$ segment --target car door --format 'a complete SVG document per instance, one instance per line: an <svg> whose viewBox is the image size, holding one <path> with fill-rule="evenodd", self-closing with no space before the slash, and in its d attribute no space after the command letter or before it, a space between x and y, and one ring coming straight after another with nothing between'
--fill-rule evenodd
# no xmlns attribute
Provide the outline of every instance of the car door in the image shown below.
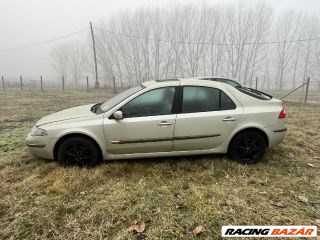
<svg viewBox="0 0 320 240"><path fill-rule="evenodd" d="M237 106L231 98L235 98L228 95L223 91L217 88L201 86L183 86L181 89L181 100L182 104L181 108L181 112L177 114L174 136L173 149L174 151L197 150L214 149L224 142L234 128L241 116L242 110L241 104Z"/></svg>
<svg viewBox="0 0 320 240"><path fill-rule="evenodd" d="M122 106L119 110L122 111L123 116L123 120L117 120L111 117L104 119L104 129L107 151L111 154L131 154L138 153L161 152L167 152L172 151L173 132L175 124L176 116L173 112L173 104L175 97L175 87L169 86L155 89L145 92Z"/></svg>

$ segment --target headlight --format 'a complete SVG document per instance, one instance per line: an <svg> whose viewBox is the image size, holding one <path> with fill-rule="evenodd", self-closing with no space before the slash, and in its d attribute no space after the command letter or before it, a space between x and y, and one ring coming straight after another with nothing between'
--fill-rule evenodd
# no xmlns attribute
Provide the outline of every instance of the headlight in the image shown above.
<svg viewBox="0 0 320 240"><path fill-rule="evenodd" d="M43 136L47 135L47 131L36 126L32 127L30 134L32 136Z"/></svg>

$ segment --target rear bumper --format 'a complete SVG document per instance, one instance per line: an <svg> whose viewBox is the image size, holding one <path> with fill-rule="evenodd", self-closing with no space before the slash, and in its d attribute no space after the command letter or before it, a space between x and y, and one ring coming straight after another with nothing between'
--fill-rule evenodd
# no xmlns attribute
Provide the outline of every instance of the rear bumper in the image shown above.
<svg viewBox="0 0 320 240"><path fill-rule="evenodd" d="M281 143L284 139L287 133L287 129L286 127L276 128L273 126L272 126L265 129L267 133L269 140L269 148L273 147Z"/></svg>
<svg viewBox="0 0 320 240"><path fill-rule="evenodd" d="M278 130L273 130L274 133L284 132L288 131L287 130L286 126L285 128L277 129Z"/></svg>

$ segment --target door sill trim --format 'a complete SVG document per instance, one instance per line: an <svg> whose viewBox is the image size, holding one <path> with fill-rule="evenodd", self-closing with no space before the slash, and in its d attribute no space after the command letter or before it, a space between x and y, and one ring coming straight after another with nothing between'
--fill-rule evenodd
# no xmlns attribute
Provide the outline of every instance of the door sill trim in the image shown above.
<svg viewBox="0 0 320 240"><path fill-rule="evenodd" d="M168 138L142 139L123 140L111 140L110 143L113 144L125 144L140 143L159 142L168 141L183 140L187 140L204 138L208 138L221 136L221 134L213 134L211 135L204 135L186 136L180 136L172 138Z"/></svg>

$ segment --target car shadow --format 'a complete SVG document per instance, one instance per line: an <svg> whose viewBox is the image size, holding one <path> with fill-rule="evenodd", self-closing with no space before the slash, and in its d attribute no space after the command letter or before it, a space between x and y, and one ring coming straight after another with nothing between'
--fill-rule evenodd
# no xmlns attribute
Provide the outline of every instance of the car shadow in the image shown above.
<svg viewBox="0 0 320 240"><path fill-rule="evenodd" d="M193 162L203 160L207 160L220 161L225 160L227 159L231 161L227 156L226 154L216 153L218 154L210 154L194 155L167 157L138 158L130 159L105 160L102 164L102 165L115 164L129 164L133 165L138 164L153 164L158 165L156 164L172 163Z"/></svg>
<svg viewBox="0 0 320 240"><path fill-rule="evenodd" d="M28 163L42 164L47 165L54 163L55 166L65 168L89 169L96 170L104 170L108 176L127 174L131 172L141 172L142 175L147 172L151 173L156 169L161 169L165 171L169 171L182 169L186 171L191 171L196 168L200 168L204 169L207 168L210 161L219 162L226 160L227 161L233 161L228 158L226 154L204 154L202 155L183 156L167 157L139 158L131 159L104 160L102 163L94 167L85 167L70 165L61 165L55 160L45 159L41 159L31 156L28 157Z"/></svg>

